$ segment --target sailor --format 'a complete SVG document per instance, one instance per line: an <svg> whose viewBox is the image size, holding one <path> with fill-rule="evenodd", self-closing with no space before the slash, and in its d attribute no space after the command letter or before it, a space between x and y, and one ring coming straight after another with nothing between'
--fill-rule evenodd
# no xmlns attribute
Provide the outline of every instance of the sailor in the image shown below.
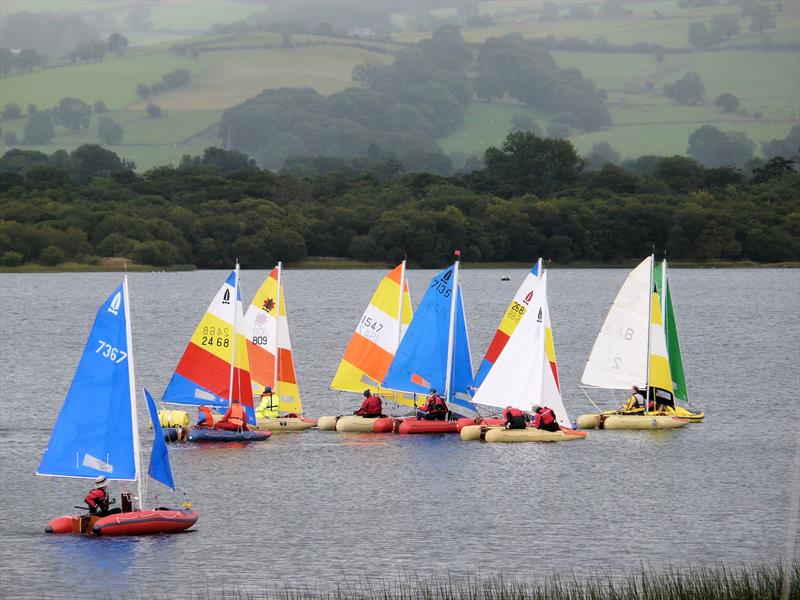
<svg viewBox="0 0 800 600"><path fill-rule="evenodd" d="M426 399L426 404L417 409L417 420L425 419L426 420L446 420L448 412L448 408L443 398L439 396L435 388L430 388L430 394Z"/></svg>
<svg viewBox="0 0 800 600"><path fill-rule="evenodd" d="M211 409L203 405L198 407L198 420L194 426L199 429L208 428L214 428L214 422L213 415Z"/></svg>
<svg viewBox="0 0 800 600"><path fill-rule="evenodd" d="M539 429L549 431L559 431L560 429L554 411L548 407L542 407L538 405L533 405L532 409L533 415L533 427Z"/></svg>
<svg viewBox="0 0 800 600"><path fill-rule="evenodd" d="M639 390L638 386L634 385L630 390L631 394L619 412L625 413L642 412L644 404L644 393Z"/></svg>
<svg viewBox="0 0 800 600"><path fill-rule="evenodd" d="M507 406L502 413L504 418L506 419L505 428L508 429L526 429L526 416L524 412L511 406Z"/></svg>
<svg viewBox="0 0 800 600"><path fill-rule="evenodd" d="M214 429L221 429L235 431L249 431L247 424L247 416L244 409L238 400L233 400L230 406L221 420L214 425Z"/></svg>
<svg viewBox="0 0 800 600"><path fill-rule="evenodd" d="M94 488L87 495L84 500L89 507L91 514L101 517L121 513L121 508L109 509L109 505L115 503L115 499L110 498L107 492L106 487L108 482L106 476L101 475L96 478Z"/></svg>
<svg viewBox="0 0 800 600"><path fill-rule="evenodd" d="M279 413L280 399L273 392L271 386L266 386L260 397L261 402L256 411L257 418L270 419L274 419L279 417Z"/></svg>
<svg viewBox="0 0 800 600"><path fill-rule="evenodd" d="M377 418L382 416L382 400L377 394L373 394L369 388L363 391L364 399L360 408L354 412L354 414L366 418Z"/></svg>

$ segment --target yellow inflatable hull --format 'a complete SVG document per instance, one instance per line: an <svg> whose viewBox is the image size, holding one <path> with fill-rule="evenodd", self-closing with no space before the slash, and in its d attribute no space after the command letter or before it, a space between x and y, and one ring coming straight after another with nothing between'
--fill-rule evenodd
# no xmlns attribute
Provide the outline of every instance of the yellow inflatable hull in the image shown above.
<svg viewBox="0 0 800 600"><path fill-rule="evenodd" d="M341 416L336 422L335 427L336 432L374 432L374 425L377 418L366 418L355 415Z"/></svg>
<svg viewBox="0 0 800 600"><path fill-rule="evenodd" d="M336 428L336 424L339 417L335 416L322 416L317 419L317 429L324 431L334 431Z"/></svg>
<svg viewBox="0 0 800 600"><path fill-rule="evenodd" d="M681 427L690 422L700 422L704 416L704 413L691 413L679 407L676 411L669 410L666 414L652 414L644 415L643 413L635 414L620 414L615 411L608 411L601 413L589 413L578 416L577 424L580 429L592 429L596 428L617 429L660 429ZM636 421L629 421L637 426L608 426L608 419L613 416L615 420L619 417L626 417L620 421L626 423L631 419L651 419L658 416L658 423L670 423L672 419L685 422L679 425L671 425L652 427L643 426ZM691 418L684 415L694 415ZM605 422L601 425L601 420Z"/></svg>
<svg viewBox="0 0 800 600"><path fill-rule="evenodd" d="M469 425L461 428L460 435L462 441L479 441L481 437L481 425Z"/></svg>
<svg viewBox="0 0 800 600"><path fill-rule="evenodd" d="M646 416L628 415L611 415L605 418L600 428L618 430L642 430L673 429L682 427L688 424L689 420L676 417L661 415L650 415Z"/></svg>
<svg viewBox="0 0 800 600"><path fill-rule="evenodd" d="M299 432L308 430L314 426L314 422L303 419L299 417L288 417L286 418L281 418L259 419L256 427L251 429L260 430L268 430L274 433L282 432Z"/></svg>
<svg viewBox="0 0 800 600"><path fill-rule="evenodd" d="M488 443L507 443L530 442L556 442L569 441L583 439L588 435L584 432L569 430L562 430L554 432L531 428L522 429L489 428L485 433L484 440Z"/></svg>

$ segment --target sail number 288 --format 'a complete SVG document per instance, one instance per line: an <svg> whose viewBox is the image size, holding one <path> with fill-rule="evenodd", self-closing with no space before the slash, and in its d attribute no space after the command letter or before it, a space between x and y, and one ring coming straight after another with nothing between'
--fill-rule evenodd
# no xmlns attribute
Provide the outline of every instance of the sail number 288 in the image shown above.
<svg viewBox="0 0 800 600"><path fill-rule="evenodd" d="M115 347L102 340L98 340L99 344L98 348L96 349L96 353L100 354L104 357L118 364L124 361L127 356L126 352Z"/></svg>

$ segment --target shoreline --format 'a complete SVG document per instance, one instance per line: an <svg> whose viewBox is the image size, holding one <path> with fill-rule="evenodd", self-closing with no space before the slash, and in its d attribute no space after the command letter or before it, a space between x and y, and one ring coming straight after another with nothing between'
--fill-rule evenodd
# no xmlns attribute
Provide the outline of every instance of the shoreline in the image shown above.
<svg viewBox="0 0 800 600"><path fill-rule="evenodd" d="M217 269L202 269L195 266L186 264L163 267L126 262L120 259L105 259L100 264L78 263L68 263L52 266L30 263L14 267L0 266L0 274L23 273L60 273L103 272L149 272L153 273L194 271L199 270L219 270ZM314 257L295 263L286 263L289 268L297 270L353 270L358 269L381 270L392 268L394 264L380 261L369 262L327 257ZM698 261L670 261L669 265L671 269L735 269L744 268L795 269L800 268L800 261L786 261L778 263L760 263L752 261L733 261L713 260L704 262ZM610 263L587 261L565 263L545 263L547 269L613 269L632 268L638 258L628 262L623 261ZM465 269L529 269L533 263L521 262L488 262L486 263L462 263L461 267ZM248 270L267 270L265 267Z"/></svg>

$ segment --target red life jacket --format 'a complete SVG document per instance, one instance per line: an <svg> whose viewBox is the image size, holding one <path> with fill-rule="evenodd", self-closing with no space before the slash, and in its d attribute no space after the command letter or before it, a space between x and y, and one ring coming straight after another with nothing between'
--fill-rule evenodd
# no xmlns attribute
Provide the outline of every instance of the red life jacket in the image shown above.
<svg viewBox="0 0 800 600"><path fill-rule="evenodd" d="M517 408L511 407L512 408L507 408L503 410L503 415L506 419L506 420L510 421L512 417L517 417L517 418L525 416L523 412Z"/></svg>
<svg viewBox="0 0 800 600"><path fill-rule="evenodd" d="M382 414L382 403L381 398L377 395L373 394L364 400L360 409L355 414L362 415L366 414L373 415Z"/></svg>
<svg viewBox="0 0 800 600"><path fill-rule="evenodd" d="M102 488L91 490L87 495L84 500L92 509L98 506L103 509L107 509L108 503L108 498L106 490Z"/></svg>
<svg viewBox="0 0 800 600"><path fill-rule="evenodd" d="M203 414L205 421L205 425L209 427L213 427L214 423L213 414L209 408L205 406L200 406L199 411Z"/></svg>
<svg viewBox="0 0 800 600"><path fill-rule="evenodd" d="M425 407L425 410L430 413L444 413L448 411L447 405L442 397L437 394L436 395L432 395L427 398L427 403Z"/></svg>
<svg viewBox="0 0 800 600"><path fill-rule="evenodd" d="M241 426L245 423L246 419L246 415L244 409L239 403L235 403L230 406L229 413L228 422L235 424L233 425Z"/></svg>
<svg viewBox="0 0 800 600"><path fill-rule="evenodd" d="M542 407L537 413L543 425L550 425L556 421L555 413L551 408L547 407Z"/></svg>

